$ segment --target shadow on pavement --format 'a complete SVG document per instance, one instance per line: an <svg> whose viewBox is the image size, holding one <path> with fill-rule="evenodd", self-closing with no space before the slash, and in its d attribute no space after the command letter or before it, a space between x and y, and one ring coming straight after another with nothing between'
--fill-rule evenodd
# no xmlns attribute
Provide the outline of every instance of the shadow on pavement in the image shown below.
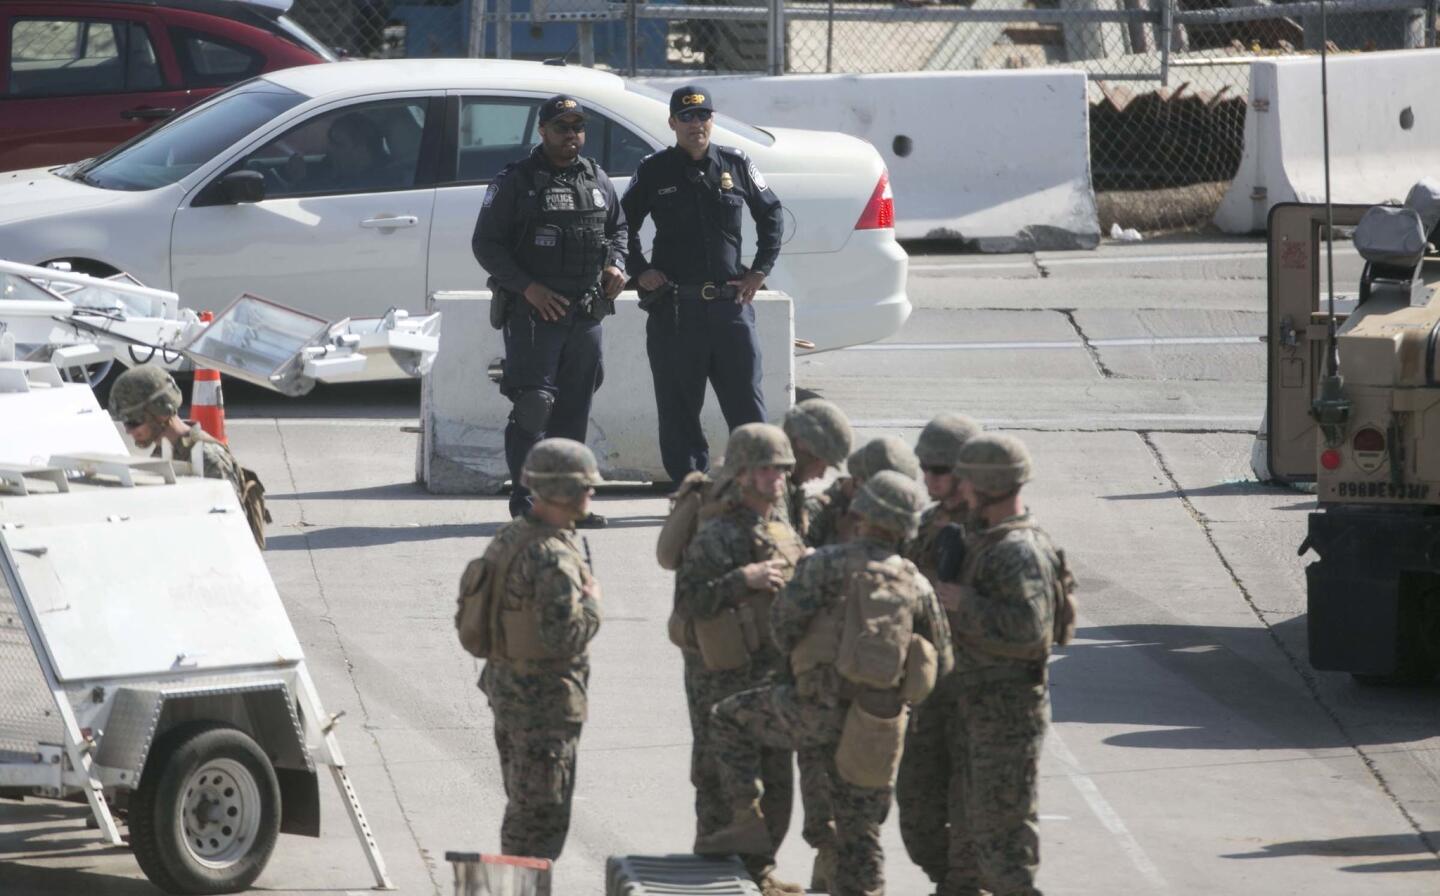
<svg viewBox="0 0 1440 896"><path fill-rule="evenodd" d="M405 500L418 499L443 501L452 500L472 500L495 497L486 495L431 495L420 483L407 482L345 489L288 493L266 492L266 502L312 500Z"/></svg>
<svg viewBox="0 0 1440 896"><path fill-rule="evenodd" d="M1430 831L1419 834L1397 834L1369 837L1350 837L1325 840L1295 841L1267 844L1255 852L1228 854L1222 857L1234 859L1249 859L1306 856L1374 857L1389 856L1418 856L1411 859L1360 864L1345 866L1341 870L1365 873L1384 873L1410 871L1440 871L1440 860L1432 854L1433 844L1440 843L1440 831Z"/></svg>
<svg viewBox="0 0 1440 896"><path fill-rule="evenodd" d="M1218 483L1203 487L1184 490L1183 495L1191 497L1232 497L1266 495L1280 497L1295 497L1301 494L1295 490L1284 486L1270 485L1251 480ZM1101 496L1106 501L1167 500L1180 497L1182 493L1174 489L1167 489L1159 491L1110 495ZM1314 509L1315 499L1311 498L1298 504L1276 509L1298 509L1305 508Z"/></svg>
<svg viewBox="0 0 1440 896"><path fill-rule="evenodd" d="M1285 661L1271 662L1278 636L1289 650L1304 646L1306 617L1302 615L1268 629L1261 627L1219 627L1176 625L1125 625L1085 628L1077 632L1077 642L1059 649L1051 667L1053 720L1148 728L1116 734L1103 741L1110 746L1175 750L1307 750L1353 746L1331 717L1332 705L1341 706L1350 734L1362 745L1415 743L1440 735L1440 690L1435 686L1404 688L1365 687L1338 673L1316 673L1327 709L1322 709Z"/></svg>
<svg viewBox="0 0 1440 896"><path fill-rule="evenodd" d="M81 868L7 864L0 867L0 891L27 896L71 896L82 893L97 896L157 896L164 892L145 880L93 873Z"/></svg>
<svg viewBox="0 0 1440 896"><path fill-rule="evenodd" d="M504 524L500 523L476 523L421 526L354 526L316 527L301 533L271 536L267 538L265 551L320 550L375 546L411 542L466 538L492 538Z"/></svg>

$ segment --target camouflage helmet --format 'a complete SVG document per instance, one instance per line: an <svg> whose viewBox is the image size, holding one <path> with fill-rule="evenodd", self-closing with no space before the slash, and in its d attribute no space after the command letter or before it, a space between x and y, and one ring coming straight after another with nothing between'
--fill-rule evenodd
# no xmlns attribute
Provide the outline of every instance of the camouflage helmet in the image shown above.
<svg viewBox="0 0 1440 896"><path fill-rule="evenodd" d="M852 478L867 479L885 470L895 471L917 481L921 475L920 466L914 451L902 439L892 436L884 436L872 440L850 455L847 461L847 468Z"/></svg>
<svg viewBox="0 0 1440 896"><path fill-rule="evenodd" d="M915 537L919 516L928 501L925 491L915 479L893 470L882 470L867 479L858 491L850 510L871 525L902 534L907 538Z"/></svg>
<svg viewBox="0 0 1440 896"><path fill-rule="evenodd" d="M562 504L577 503L590 487L603 481L600 476L595 456L587 446L576 441L564 438L547 438L536 443L529 452L522 468L521 482L540 498Z"/></svg>
<svg viewBox="0 0 1440 896"><path fill-rule="evenodd" d="M1016 491L1033 477L1031 456L1023 443L1013 435L986 432L977 435L964 444L954 469L958 477L970 480L976 492L985 495L1007 495Z"/></svg>
<svg viewBox="0 0 1440 896"><path fill-rule="evenodd" d="M763 423L749 423L736 428L730 435L725 454L725 471L733 475L749 469L767 466L793 466L795 461L789 439L780 427Z"/></svg>
<svg viewBox="0 0 1440 896"><path fill-rule="evenodd" d="M162 419L177 415L183 402L182 393L172 376L159 365L144 364L128 369L118 377L111 387L108 402L109 415L117 421L131 421L151 416Z"/></svg>
<svg viewBox="0 0 1440 896"><path fill-rule="evenodd" d="M850 423L838 406L824 399L812 398L799 403L786 414L782 425L785 433L796 450L807 450L830 466L837 466L844 461L851 448L852 432Z"/></svg>
<svg viewBox="0 0 1440 896"><path fill-rule="evenodd" d="M920 434L915 447L915 454L922 467L953 467L958 459L961 448L971 438L981 432L982 427L970 417L946 411L929 421Z"/></svg>

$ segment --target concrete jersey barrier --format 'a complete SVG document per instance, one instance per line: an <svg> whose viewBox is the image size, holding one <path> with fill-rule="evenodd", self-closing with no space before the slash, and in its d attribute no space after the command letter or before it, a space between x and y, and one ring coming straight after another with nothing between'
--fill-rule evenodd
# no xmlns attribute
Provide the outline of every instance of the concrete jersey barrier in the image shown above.
<svg viewBox="0 0 1440 896"><path fill-rule="evenodd" d="M1434 87L1440 80L1440 50L1408 50L1331 56L1328 65L1332 200L1337 203L1378 203L1392 198L1400 200L1421 176L1440 174L1440 117L1434 113ZM1250 104L1245 115L1243 161L1213 220L1227 233L1250 233L1265 230L1270 209L1278 203L1324 201L1324 180L1320 61L1317 57L1251 62Z"/></svg>
<svg viewBox="0 0 1440 896"><path fill-rule="evenodd" d="M504 454L504 431L512 405L489 378L488 367L505 355L502 334L489 325L489 291L435 292L427 303L432 310L445 312L439 350L430 373L422 380L421 435L416 476L435 494L495 494L509 477ZM587 440L606 479L625 481L668 481L660 457L653 381L646 350L646 313L639 309L634 292L626 292L617 301L617 314L604 321L604 382L594 397ZM764 397L771 420L777 423L794 403L794 331L791 299L783 293L760 292L754 301L762 356ZM708 388L702 421L714 462L722 456L728 433L713 392Z"/></svg>
<svg viewBox="0 0 1440 896"><path fill-rule="evenodd" d="M710 76L697 79L651 78L645 82L664 91L695 81L712 89L717 109L751 124L838 131L869 141L881 153L889 171L895 200L897 236L903 239L960 239L973 242L981 251L1000 252L1052 249L1094 248L1099 242L1099 224L1090 176L1086 77L1083 72L1063 70L837 75L793 75L781 77Z"/></svg>

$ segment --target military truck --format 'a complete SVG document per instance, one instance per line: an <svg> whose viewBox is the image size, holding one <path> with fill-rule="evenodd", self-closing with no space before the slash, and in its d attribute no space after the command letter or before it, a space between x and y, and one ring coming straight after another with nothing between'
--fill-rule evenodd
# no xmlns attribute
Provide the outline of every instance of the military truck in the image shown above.
<svg viewBox="0 0 1440 896"><path fill-rule="evenodd" d="M1414 187L1403 205L1333 205L1329 226L1324 204L1280 204L1270 214L1268 257L1268 373L1266 461L1272 478L1287 483L1314 482L1317 500L1300 553L1316 558L1306 568L1310 665L1319 670L1349 672L1364 683L1428 682L1440 669L1440 297L1430 283L1440 279L1440 260L1430 255L1440 212L1440 182L1426 179ZM1353 228L1353 247L1364 263L1357 290L1343 297L1323 296L1327 232L1345 234Z"/></svg>

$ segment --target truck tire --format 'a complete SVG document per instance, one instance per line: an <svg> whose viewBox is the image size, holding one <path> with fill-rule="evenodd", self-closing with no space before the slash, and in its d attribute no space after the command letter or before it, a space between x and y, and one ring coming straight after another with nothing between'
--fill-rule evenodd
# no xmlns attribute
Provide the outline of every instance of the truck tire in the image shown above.
<svg viewBox="0 0 1440 896"><path fill-rule="evenodd" d="M167 733L150 752L138 787L131 798L128 818L133 852L143 872L157 887L174 894L220 894L245 890L261 874L273 850L280 826L280 791L274 769L261 748L245 733L221 722L198 722L180 726Z"/></svg>

